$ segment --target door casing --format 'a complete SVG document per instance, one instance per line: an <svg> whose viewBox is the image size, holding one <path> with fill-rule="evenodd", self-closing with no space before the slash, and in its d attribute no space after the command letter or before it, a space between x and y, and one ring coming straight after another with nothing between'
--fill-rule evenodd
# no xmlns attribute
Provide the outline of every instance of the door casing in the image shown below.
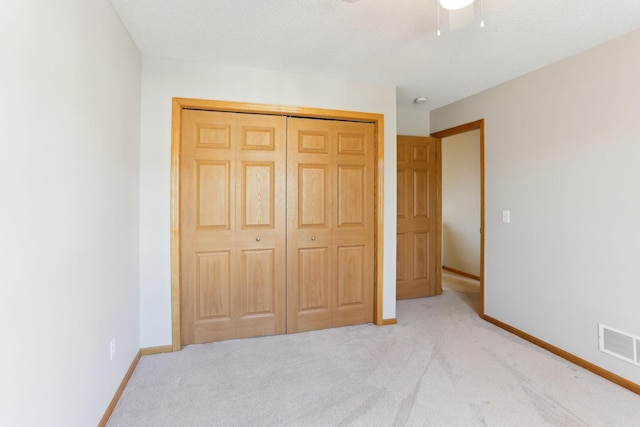
<svg viewBox="0 0 640 427"><path fill-rule="evenodd" d="M384 192L384 115L371 113L289 106L181 98L173 98L172 105L171 189L171 295L172 317L172 350L177 351L182 348L181 327L181 305L180 282L181 278L180 251L181 247L180 236L180 159L182 116L182 109L194 109L229 112L269 114L307 118L332 119L368 122L375 124L375 132L374 203L374 288L373 320L376 325L395 323L394 319L385 321L382 316L383 298L382 280L383 268Z"/></svg>

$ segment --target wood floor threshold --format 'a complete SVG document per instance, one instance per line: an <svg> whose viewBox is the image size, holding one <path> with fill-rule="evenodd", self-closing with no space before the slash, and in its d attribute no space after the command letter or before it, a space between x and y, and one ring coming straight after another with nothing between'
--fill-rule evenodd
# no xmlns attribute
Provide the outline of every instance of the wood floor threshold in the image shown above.
<svg viewBox="0 0 640 427"><path fill-rule="evenodd" d="M449 267L442 265L442 269L462 276L479 281L481 277L468 273L464 272L460 270Z"/></svg>
<svg viewBox="0 0 640 427"><path fill-rule="evenodd" d="M122 381L120 385L116 391L111 401L99 423L98 422L98 427L105 427L122 394L138 363L142 355L142 350L139 350L133 360Z"/></svg>
<svg viewBox="0 0 640 427"><path fill-rule="evenodd" d="M140 350L142 356L152 355L164 353L173 352L173 346L171 345L164 345L166 346L147 347Z"/></svg>
<svg viewBox="0 0 640 427"><path fill-rule="evenodd" d="M398 324L397 323L397 319L395 318L391 318L389 319L383 319L382 324L383 326L388 325Z"/></svg>
<svg viewBox="0 0 640 427"><path fill-rule="evenodd" d="M640 395L640 384L635 383L570 353L518 329L489 316L485 315L481 317L488 322L493 324L550 352L598 375L620 386Z"/></svg>

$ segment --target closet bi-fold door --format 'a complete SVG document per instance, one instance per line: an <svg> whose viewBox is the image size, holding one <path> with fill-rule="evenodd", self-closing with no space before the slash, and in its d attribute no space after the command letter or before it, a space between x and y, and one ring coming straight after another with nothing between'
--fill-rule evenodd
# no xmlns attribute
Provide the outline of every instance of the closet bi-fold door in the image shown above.
<svg viewBox="0 0 640 427"><path fill-rule="evenodd" d="M290 118L288 122L287 195L287 277L287 333L372 322L373 318L374 230L374 125L366 123Z"/></svg>
<svg viewBox="0 0 640 427"><path fill-rule="evenodd" d="M183 110L181 137L181 274L182 339L184 344L284 333L286 329L286 184L286 118L281 116Z"/></svg>

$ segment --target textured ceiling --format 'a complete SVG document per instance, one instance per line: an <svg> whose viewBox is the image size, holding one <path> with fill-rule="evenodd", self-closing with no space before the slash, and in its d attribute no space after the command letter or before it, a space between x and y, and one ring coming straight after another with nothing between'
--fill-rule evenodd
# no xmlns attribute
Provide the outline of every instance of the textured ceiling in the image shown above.
<svg viewBox="0 0 640 427"><path fill-rule="evenodd" d="M437 38L438 0L111 0L141 52L144 56L206 61L219 64L258 68L344 79L386 83L397 86L397 108L420 108L430 110L473 94L599 44L640 27L640 0L475 0L476 23L455 33L448 30L448 13L442 9L440 16L442 36ZM428 96L429 102L421 107L411 103L418 96ZM478 27L481 4L486 28Z"/></svg>

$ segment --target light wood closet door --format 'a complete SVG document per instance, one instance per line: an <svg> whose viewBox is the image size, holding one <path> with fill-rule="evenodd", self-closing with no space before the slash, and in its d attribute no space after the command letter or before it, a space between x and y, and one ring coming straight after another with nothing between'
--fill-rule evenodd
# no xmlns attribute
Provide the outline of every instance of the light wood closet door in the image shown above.
<svg viewBox="0 0 640 427"><path fill-rule="evenodd" d="M287 332L296 332L371 322L373 318L374 224L374 124L291 118L288 122L288 206L287 211L288 225L287 255L288 259Z"/></svg>
<svg viewBox="0 0 640 427"><path fill-rule="evenodd" d="M397 147L397 269L396 295L400 299L433 296L441 293L440 255L437 229L438 225L437 221L439 184L438 179L438 164L440 153L440 142L437 138L424 137L398 136Z"/></svg>
<svg viewBox="0 0 640 427"><path fill-rule="evenodd" d="M284 333L286 317L285 299L286 287L286 195L286 118L278 116L183 110L181 156L181 259L182 335L183 345L227 339Z"/></svg>

